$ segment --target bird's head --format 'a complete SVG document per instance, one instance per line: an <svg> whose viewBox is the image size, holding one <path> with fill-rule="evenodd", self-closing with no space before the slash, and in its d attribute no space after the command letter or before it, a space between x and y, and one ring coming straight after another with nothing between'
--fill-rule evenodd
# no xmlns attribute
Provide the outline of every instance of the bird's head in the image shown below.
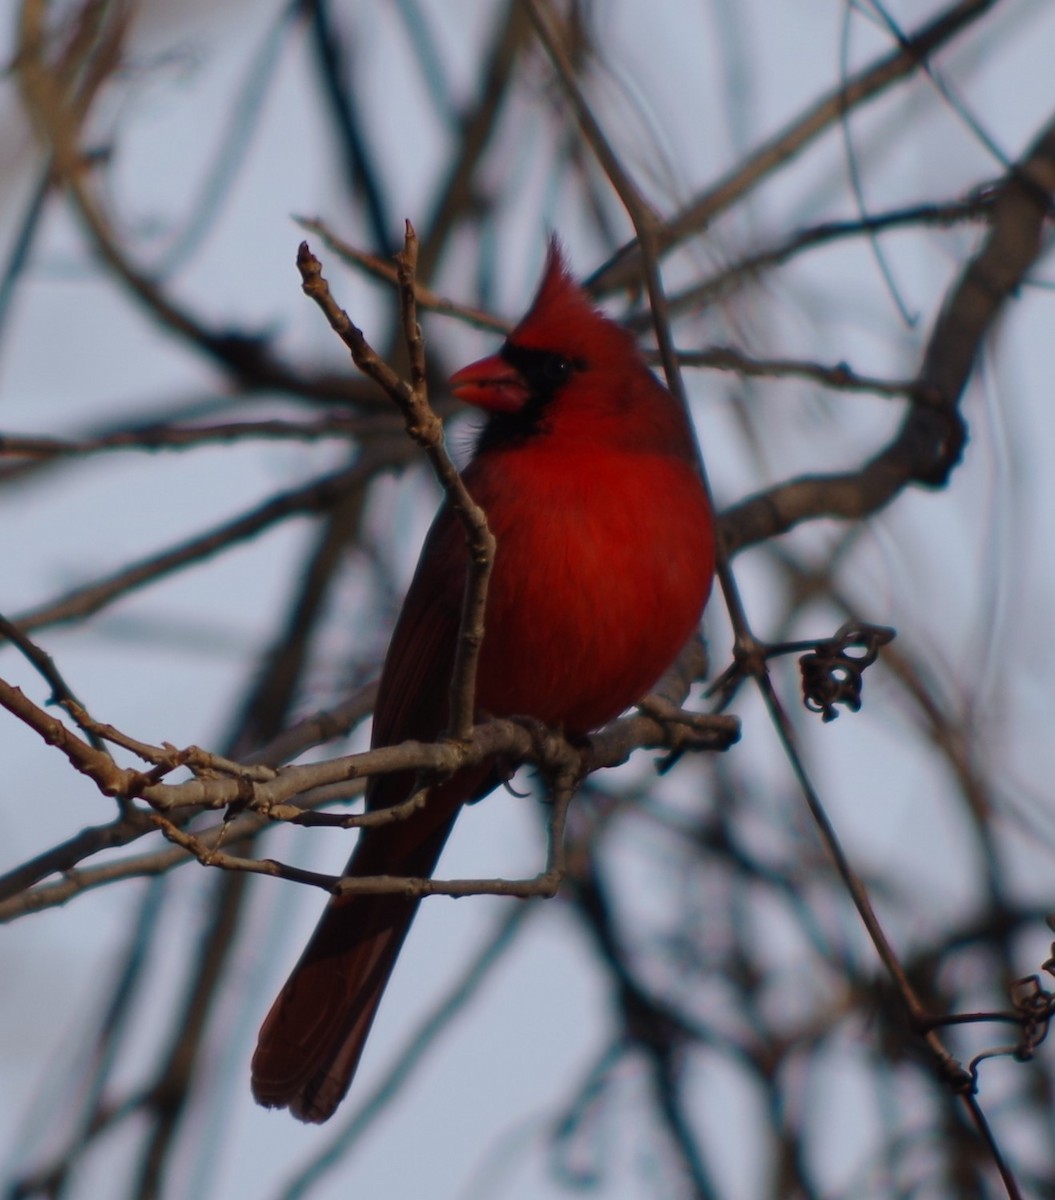
<svg viewBox="0 0 1055 1200"><path fill-rule="evenodd" d="M477 448L483 449L537 432L557 417L597 419L634 392L631 381L643 374L652 379L631 334L595 308L590 298L574 280L555 236L550 242L543 278L530 310L511 333L498 353L468 365L450 378L450 389L457 398L490 414Z"/></svg>

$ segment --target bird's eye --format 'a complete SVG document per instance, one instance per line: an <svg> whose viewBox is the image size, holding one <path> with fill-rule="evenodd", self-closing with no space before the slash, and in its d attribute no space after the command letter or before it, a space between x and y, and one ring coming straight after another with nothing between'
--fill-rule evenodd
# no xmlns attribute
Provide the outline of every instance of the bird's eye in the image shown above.
<svg viewBox="0 0 1055 1200"><path fill-rule="evenodd" d="M558 354L547 355L543 365L543 375L548 383L555 385L565 382L570 376L574 369L574 363L570 359Z"/></svg>

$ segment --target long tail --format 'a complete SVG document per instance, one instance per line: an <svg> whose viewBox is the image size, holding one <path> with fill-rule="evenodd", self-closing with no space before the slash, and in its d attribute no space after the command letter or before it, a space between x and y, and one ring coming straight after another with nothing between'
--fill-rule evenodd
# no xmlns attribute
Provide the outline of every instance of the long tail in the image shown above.
<svg viewBox="0 0 1055 1200"><path fill-rule="evenodd" d="M301 1121L322 1123L331 1116L349 1088L380 1001L420 900L396 894L360 894L334 898L328 905L313 936L262 1024L252 1064L252 1090L257 1102L269 1107L287 1107ZM424 810L407 821L363 830L345 874L353 876L378 875L431 876L458 812L479 781L456 777L433 791Z"/></svg>

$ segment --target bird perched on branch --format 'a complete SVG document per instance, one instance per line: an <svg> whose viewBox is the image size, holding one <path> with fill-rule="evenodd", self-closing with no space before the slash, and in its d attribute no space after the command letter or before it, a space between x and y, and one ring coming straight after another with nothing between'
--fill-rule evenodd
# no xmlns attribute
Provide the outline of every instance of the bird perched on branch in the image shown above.
<svg viewBox="0 0 1055 1200"><path fill-rule="evenodd" d="M683 406L649 371L630 333L597 311L572 277L554 238L534 303L497 354L461 369L449 382L454 395L487 415L463 479L497 539L476 682L476 711L491 716L522 715L580 737L612 720L654 685L696 628L710 590L714 565L714 526L691 426ZM348 1090L383 992L419 902L402 894L349 894L331 899L314 934L263 1023L252 1065L252 1091L262 1105L288 1108L304 1122L327 1121ZM386 656L374 715L373 746L438 738L448 725L449 695L467 572L466 536L457 514L445 503L429 532ZM466 769L432 788L426 804L408 819L361 830L346 875L430 876L462 805L494 788L499 778L493 765ZM412 771L371 778L366 794L367 809L378 810L407 799L416 784Z"/></svg>

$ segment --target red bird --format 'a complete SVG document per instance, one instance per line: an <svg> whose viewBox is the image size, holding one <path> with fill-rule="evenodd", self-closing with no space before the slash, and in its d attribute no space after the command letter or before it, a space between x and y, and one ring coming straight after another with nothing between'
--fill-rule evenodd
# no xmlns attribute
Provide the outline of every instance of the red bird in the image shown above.
<svg viewBox="0 0 1055 1200"><path fill-rule="evenodd" d="M587 734L619 715L653 686L693 633L711 588L715 531L690 424L681 404L651 374L629 333L597 311L573 280L554 239L534 304L497 354L462 369L450 381L452 393L489 414L463 478L497 539L476 688L477 711L494 716L527 715L574 736ZM379 1002L419 902L400 895L335 896L262 1026L252 1065L252 1088L257 1101L313 1123L328 1120L348 1090ZM372 745L436 739L448 725L448 700L466 573L466 540L457 516L445 504L430 529L385 660L375 714ZM347 875L429 876L463 804L490 791L498 782L492 767L462 772L432 790L427 805L408 820L361 831ZM414 782L411 772L371 779L365 797L370 810L407 799Z"/></svg>

